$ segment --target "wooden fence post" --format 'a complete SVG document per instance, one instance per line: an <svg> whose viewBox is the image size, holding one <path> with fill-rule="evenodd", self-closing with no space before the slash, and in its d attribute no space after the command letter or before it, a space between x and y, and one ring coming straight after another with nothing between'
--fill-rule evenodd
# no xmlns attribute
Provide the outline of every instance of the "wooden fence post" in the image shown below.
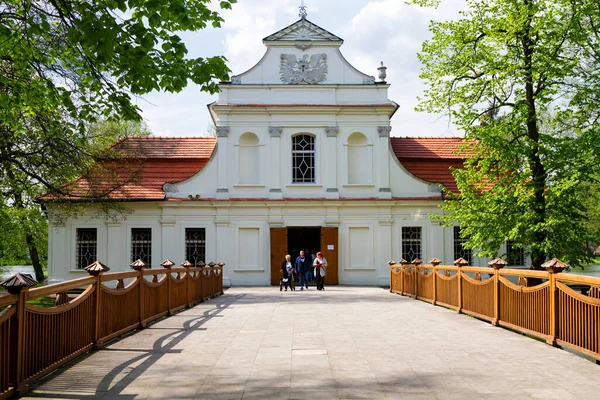
<svg viewBox="0 0 600 400"><path fill-rule="evenodd" d="M406 270L406 266L408 262L404 259L401 259L399 262L401 266L401 283L400 294L403 295L404 295L404 277Z"/></svg>
<svg viewBox="0 0 600 400"><path fill-rule="evenodd" d="M417 299L418 295L419 272L419 267L422 263L422 260L421 260L417 258L411 261L414 266L414 270L415 276L414 280L415 284L415 299Z"/></svg>
<svg viewBox="0 0 600 400"><path fill-rule="evenodd" d="M26 394L28 388L22 382L24 347L25 311L25 307L27 299L27 288L36 286L39 283L26 275L18 273L0 284L5 287L9 293L18 297L16 305L16 311L11 318L10 348L17 351L11 352L9 381L20 395Z"/></svg>
<svg viewBox="0 0 600 400"><path fill-rule="evenodd" d="M168 269L167 274L166 272L167 296L167 315L172 315L172 286L173 286L171 282L172 278L171 271L170 269L175 265L173 262L168 259L167 259L160 264L162 267Z"/></svg>
<svg viewBox="0 0 600 400"><path fill-rule="evenodd" d="M102 281L102 274L105 272L110 270L110 268L98 261L96 261L84 268L90 275L95 277L96 279L94 291L94 305L93 307L94 317L92 325L93 333L93 338L94 348L98 348L98 341L100 337L100 314L102 290L101 291Z"/></svg>
<svg viewBox="0 0 600 400"><path fill-rule="evenodd" d="M223 273L224 267L226 264L222 261L221 261L217 264L220 268L219 279L217 279L218 282L219 294L222 295L224 294L223 287Z"/></svg>
<svg viewBox="0 0 600 400"><path fill-rule="evenodd" d="M493 325L498 326L499 324L500 313L499 286L499 270L506 266L507 262L500 258L494 258L488 262L488 266L494 269L494 273L493 277L494 281L494 316L491 322Z"/></svg>
<svg viewBox="0 0 600 400"><path fill-rule="evenodd" d="M462 284L462 282L463 284L461 267L466 266L470 263L469 262L463 258L461 257L454 261L454 265L458 267L457 273L458 275L457 280L458 278L457 286L458 284L458 301L457 303L458 313L462 313L462 303L463 305L462 293L463 289Z"/></svg>
<svg viewBox="0 0 600 400"><path fill-rule="evenodd" d="M559 333L559 295L556 284L556 274L561 272L569 266L558 259L554 258L541 265L549 273L550 291L550 333L546 339L547 343L553 346L556 346Z"/></svg>
<svg viewBox="0 0 600 400"><path fill-rule="evenodd" d="M394 291L393 290L393 278L392 267L395 263L395 261L393 260L392 260L388 261L388 262L390 277L390 292Z"/></svg>
<svg viewBox="0 0 600 400"><path fill-rule="evenodd" d="M437 259L438 258L433 258L430 262L433 267L433 276L432 274L433 281L432 286L433 284L433 293L432 304L436 306L437 300L437 267L440 263L441 265L441 260Z"/></svg>
<svg viewBox="0 0 600 400"><path fill-rule="evenodd" d="M139 304L138 302L139 310L139 324L140 328L144 328L146 324L145 325L144 318L144 296L143 291L144 293L144 269L148 266L143 260L139 259L130 264L130 267L138 272L139 276L138 275L139 283Z"/></svg>
<svg viewBox="0 0 600 400"><path fill-rule="evenodd" d="M189 268L194 266L187 260L185 260L180 266L186 269L186 292L187 308L190 308L192 302L190 298L190 294L191 290L190 289L191 281L190 276L190 272Z"/></svg>

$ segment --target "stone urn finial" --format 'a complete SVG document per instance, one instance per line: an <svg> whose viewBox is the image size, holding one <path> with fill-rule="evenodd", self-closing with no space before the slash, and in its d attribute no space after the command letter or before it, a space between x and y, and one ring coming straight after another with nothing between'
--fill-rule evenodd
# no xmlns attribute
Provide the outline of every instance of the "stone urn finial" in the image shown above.
<svg viewBox="0 0 600 400"><path fill-rule="evenodd" d="M383 61L381 61L381 65L377 68L378 70L378 75L379 81L384 82L387 76L386 69L387 71L387 67L384 66Z"/></svg>

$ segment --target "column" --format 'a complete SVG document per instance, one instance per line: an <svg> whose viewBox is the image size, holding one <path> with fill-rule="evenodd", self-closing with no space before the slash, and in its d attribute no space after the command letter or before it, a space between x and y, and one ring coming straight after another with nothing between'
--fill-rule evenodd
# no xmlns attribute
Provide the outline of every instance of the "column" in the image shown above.
<svg viewBox="0 0 600 400"><path fill-rule="evenodd" d="M339 198L339 194L337 184L337 136L339 132L339 126L325 126L326 137L324 147L324 151L321 157L322 162L321 169L323 172L321 176L323 177L323 183L326 189L326 198Z"/></svg>
<svg viewBox="0 0 600 400"><path fill-rule="evenodd" d="M281 166L281 135L284 128L280 126L269 126L270 142L269 150L270 168L270 182L269 199L282 199L283 197L281 187L281 179L282 175Z"/></svg>
<svg viewBox="0 0 600 400"><path fill-rule="evenodd" d="M228 137L230 130L229 126L217 126L216 129L217 130L218 144L217 154L218 158L218 168L217 177L218 181L216 198L225 199L229 198L228 187L228 174L229 170L228 153L229 152Z"/></svg>
<svg viewBox="0 0 600 400"><path fill-rule="evenodd" d="M378 126L378 138L375 150L375 156L378 164L377 168L379 179L379 191L378 198L391 198L392 195L390 187L389 164L390 157L389 152L389 139L391 130L391 126Z"/></svg>

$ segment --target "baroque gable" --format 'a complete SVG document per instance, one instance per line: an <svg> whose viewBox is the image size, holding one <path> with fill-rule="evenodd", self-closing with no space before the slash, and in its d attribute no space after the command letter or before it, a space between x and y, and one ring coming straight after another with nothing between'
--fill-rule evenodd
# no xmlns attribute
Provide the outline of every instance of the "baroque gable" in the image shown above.
<svg viewBox="0 0 600 400"><path fill-rule="evenodd" d="M263 39L263 42L286 41L333 41L342 43L343 39L324 29L306 19L300 19L300 20Z"/></svg>

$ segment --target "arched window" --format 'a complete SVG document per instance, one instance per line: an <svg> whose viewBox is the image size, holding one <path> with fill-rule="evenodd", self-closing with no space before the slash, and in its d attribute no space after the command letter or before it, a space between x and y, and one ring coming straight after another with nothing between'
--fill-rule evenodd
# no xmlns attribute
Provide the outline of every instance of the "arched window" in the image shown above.
<svg viewBox="0 0 600 400"><path fill-rule="evenodd" d="M315 183L315 139L313 136L305 134L301 134L292 137L292 183Z"/></svg>
<svg viewBox="0 0 600 400"><path fill-rule="evenodd" d="M239 142L238 177L239 184L256 184L260 183L259 140L255 133L247 132L240 136Z"/></svg>
<svg viewBox="0 0 600 400"><path fill-rule="evenodd" d="M348 139L348 170L348 184L372 184L372 152L366 136L359 132L353 132Z"/></svg>

